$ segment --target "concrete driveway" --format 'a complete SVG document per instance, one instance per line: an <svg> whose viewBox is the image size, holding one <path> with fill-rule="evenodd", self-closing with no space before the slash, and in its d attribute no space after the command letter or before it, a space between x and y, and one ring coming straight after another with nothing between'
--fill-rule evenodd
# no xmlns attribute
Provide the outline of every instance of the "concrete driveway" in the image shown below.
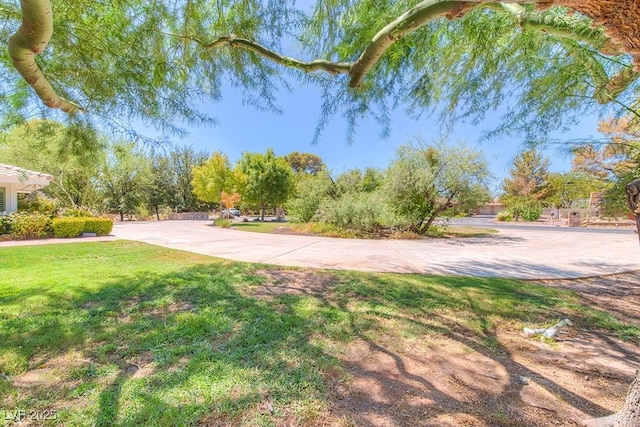
<svg viewBox="0 0 640 427"><path fill-rule="evenodd" d="M631 231L606 233L601 230L576 233L566 228L544 229L533 227L525 229L502 229L498 235L480 238L408 240L357 240L255 233L212 227L210 221L162 221L158 222L125 222L115 224L112 234L119 238L141 241L161 246L234 260L290 266L368 271L533 279L585 277L640 270L640 248L637 235Z"/></svg>

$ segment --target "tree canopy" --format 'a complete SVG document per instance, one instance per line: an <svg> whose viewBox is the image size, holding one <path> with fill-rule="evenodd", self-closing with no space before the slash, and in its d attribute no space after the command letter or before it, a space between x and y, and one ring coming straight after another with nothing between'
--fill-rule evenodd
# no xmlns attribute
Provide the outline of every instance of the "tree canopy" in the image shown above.
<svg viewBox="0 0 640 427"><path fill-rule="evenodd" d="M586 110L599 108L599 103L612 103L620 111L637 113L637 72L632 65L640 63L639 23L640 7L637 2L613 1L542 0L494 2L486 1L424 1L318 0L300 7L293 1L280 2L208 0L166 2L137 0L124 3L80 1L67 2L0 0L1 34L10 39L9 52L0 56L0 114L6 126L37 114L52 115L42 104L76 114L69 119L108 125L115 130L131 131L133 121L142 120L166 131L181 132L176 122L212 123L213 119L198 111L198 101L219 99L223 81L244 89L244 101L277 111L274 89L288 85L287 74L323 89L324 106L319 131L332 114L343 114L351 123L368 114L387 124L389 109L403 105L418 113L440 107L449 119L464 117L475 120L500 107L507 111L495 132L529 132L530 136L555 129ZM298 53L298 58L286 56L288 51Z"/></svg>

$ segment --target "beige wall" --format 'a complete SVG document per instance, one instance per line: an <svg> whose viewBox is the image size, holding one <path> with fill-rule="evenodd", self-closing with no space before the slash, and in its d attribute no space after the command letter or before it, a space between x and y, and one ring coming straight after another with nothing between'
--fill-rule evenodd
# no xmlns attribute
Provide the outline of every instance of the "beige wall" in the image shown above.
<svg viewBox="0 0 640 427"><path fill-rule="evenodd" d="M5 190L5 211L7 214L17 210L17 184L5 183L0 182L0 187L3 187Z"/></svg>

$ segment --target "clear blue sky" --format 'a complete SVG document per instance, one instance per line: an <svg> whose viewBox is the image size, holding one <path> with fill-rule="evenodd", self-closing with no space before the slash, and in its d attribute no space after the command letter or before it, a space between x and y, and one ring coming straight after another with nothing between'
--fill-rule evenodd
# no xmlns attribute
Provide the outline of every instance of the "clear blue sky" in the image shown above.
<svg viewBox="0 0 640 427"><path fill-rule="evenodd" d="M293 151L313 153L321 157L331 170L338 173L348 169L370 167L383 168L388 166L397 147L417 135L428 141L436 139L441 135L440 127L435 118L417 120L407 116L402 108L393 113L392 132L390 139L380 139L381 126L369 121L360 123L354 144L348 145L346 138L346 120L337 116L333 118L317 145L311 144L320 110L321 99L318 91L312 87L294 86L295 90L291 93L283 91L278 94L278 101L283 111L281 115L242 105L241 98L231 89L223 90L223 100L201 107L220 121L216 127L190 128L190 136L174 142L190 145L210 153L217 149L228 155L234 163L244 151L263 152L270 147L279 155L285 155ZM463 123L457 125L446 139L453 142L461 140L478 147L485 153L493 174L500 180L507 175L512 158L522 149L521 140L514 138L502 138L479 142L483 132L496 126L490 122L500 117L496 114L479 126ZM601 136L597 131L597 117L587 117L569 131L552 135L552 139L561 140ZM565 155L558 154L556 150L549 150L544 153L551 158L551 171L567 171L570 167L570 159Z"/></svg>

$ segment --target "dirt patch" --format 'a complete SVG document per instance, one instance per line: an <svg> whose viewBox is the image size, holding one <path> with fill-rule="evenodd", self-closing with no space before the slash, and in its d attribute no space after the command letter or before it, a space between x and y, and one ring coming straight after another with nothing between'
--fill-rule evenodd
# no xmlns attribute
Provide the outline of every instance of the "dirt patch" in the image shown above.
<svg viewBox="0 0 640 427"><path fill-rule="evenodd" d="M555 287L577 291L580 299L585 305L599 308L614 315L623 321L636 323L640 322L640 279L640 272L627 273L580 279L560 279L531 281L534 283L551 287Z"/></svg>
<svg viewBox="0 0 640 427"><path fill-rule="evenodd" d="M636 371L640 366L640 347L596 331L588 331L573 327L563 329L551 343L523 335L517 323L509 324L502 323L491 332L492 345L479 342L479 335L456 323L453 317L442 315L436 319L416 318L411 322L438 322L443 332L415 339L384 333L385 327L398 331L393 319L380 319L380 332L376 336L360 334L351 344L335 343L330 351L340 362L340 367L325 373L329 406L326 421L328 425L395 426L578 426L582 420L608 415L620 409ZM638 322L640 314L640 273L632 273L591 279L540 281L535 283L577 291L582 303L608 312L621 320ZM262 285L253 289L252 295L262 298L272 298L282 294L317 295L331 302L332 286L337 282L333 274L308 270L270 270L259 272L267 278Z"/></svg>
<svg viewBox="0 0 640 427"><path fill-rule="evenodd" d="M277 296L284 295L321 295L331 291L331 289L337 282L336 276L328 272L296 269L297 270L270 269L268 270L260 270L255 273L262 276L266 279L264 284L254 287L251 292L252 296L265 299L270 299Z"/></svg>

